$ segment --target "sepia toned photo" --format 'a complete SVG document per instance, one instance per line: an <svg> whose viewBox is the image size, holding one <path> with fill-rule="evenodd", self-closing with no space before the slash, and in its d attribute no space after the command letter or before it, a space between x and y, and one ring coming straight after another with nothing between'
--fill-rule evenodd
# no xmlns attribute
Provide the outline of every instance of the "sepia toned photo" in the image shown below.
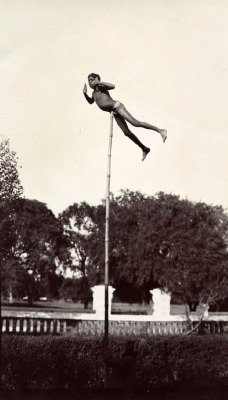
<svg viewBox="0 0 228 400"><path fill-rule="evenodd" d="M0 11L0 254L1 280L1 399L64 400L72 399L99 400L222 400L227 397L228 381L228 121L228 1L217 0L1 0Z"/></svg>

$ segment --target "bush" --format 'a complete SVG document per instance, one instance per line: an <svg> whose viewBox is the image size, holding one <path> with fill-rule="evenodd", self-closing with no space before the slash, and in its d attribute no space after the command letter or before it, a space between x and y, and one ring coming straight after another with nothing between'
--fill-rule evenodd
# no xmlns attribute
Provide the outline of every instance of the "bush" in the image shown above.
<svg viewBox="0 0 228 400"><path fill-rule="evenodd" d="M101 340L94 340L84 339L79 340L72 338L57 337L17 336L2 336L2 387L8 389L24 390L28 388L35 389L64 389L78 387L86 387L99 386L102 384L97 376L96 371L102 363L101 354Z"/></svg>
<svg viewBox="0 0 228 400"><path fill-rule="evenodd" d="M2 339L1 357L2 361L2 388L19 390L34 389L67 389L90 388L103 388L103 374L102 339L98 338L30 336L4 335ZM151 352L136 364L135 381L137 387L148 388L158 386L172 385L180 383L202 384L207 381L228 379L228 338L224 336L211 336L168 337L154 336L146 338ZM115 359L120 358L129 337L111 337L109 344L110 351Z"/></svg>

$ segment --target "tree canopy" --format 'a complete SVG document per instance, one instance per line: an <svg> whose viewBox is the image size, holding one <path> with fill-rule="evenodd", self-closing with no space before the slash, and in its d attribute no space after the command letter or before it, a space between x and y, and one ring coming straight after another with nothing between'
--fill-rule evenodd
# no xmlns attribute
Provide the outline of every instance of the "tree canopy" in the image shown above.
<svg viewBox="0 0 228 400"><path fill-rule="evenodd" d="M228 218L222 207L208 205L204 203L194 203L175 195L160 193L152 197L145 196L139 192L132 192L127 190L122 192L120 196L112 197L110 212L110 281L113 286L119 288L124 288L125 284L129 285L145 299L149 289L160 287L170 292L180 301L189 303L193 302L214 304L226 296L228 286L227 245ZM91 246L90 250L94 261L104 270L104 253L105 205L103 204L96 208L93 230L90 240Z"/></svg>
<svg viewBox="0 0 228 400"><path fill-rule="evenodd" d="M15 152L11 150L9 144L9 140L2 137L0 139L0 253L2 257L6 250L7 251L10 246L13 239L11 235L13 222L12 216L12 212L14 208L14 200L21 197L23 190L19 177L18 168L18 159Z"/></svg>
<svg viewBox="0 0 228 400"><path fill-rule="evenodd" d="M25 275L29 272L32 273L34 279L38 279L41 284L46 284L48 291L55 291L53 286L54 282L53 279L60 264L65 262L65 253L66 241L64 237L61 223L54 215L52 211L47 208L46 204L35 200L21 199L17 201L17 210L15 213L15 226L16 242L13 255L17 260L17 264L21 265Z"/></svg>
<svg viewBox="0 0 228 400"><path fill-rule="evenodd" d="M77 278L77 292L84 301L84 307L87 307L89 299L89 290L95 281L96 269L95 265L91 256L93 246L91 240L94 228L94 217L95 207L91 206L85 202L78 204L76 203L66 209L63 213L58 216L63 225L64 233L68 241L68 265L75 274Z"/></svg>
<svg viewBox="0 0 228 400"><path fill-rule="evenodd" d="M9 144L9 140L2 137L0 139L0 196L1 206L7 204L15 199L20 197L23 193L23 189L19 179L18 164L18 159L15 152L11 150Z"/></svg>
<svg viewBox="0 0 228 400"><path fill-rule="evenodd" d="M16 238L15 237L14 222L15 200L21 197L23 192L23 189L20 181L18 169L18 159L15 152L10 149L9 140L1 136L0 141L0 255L1 277L1 288L11 290L11 285L16 281L16 270L9 260L12 247L15 243Z"/></svg>

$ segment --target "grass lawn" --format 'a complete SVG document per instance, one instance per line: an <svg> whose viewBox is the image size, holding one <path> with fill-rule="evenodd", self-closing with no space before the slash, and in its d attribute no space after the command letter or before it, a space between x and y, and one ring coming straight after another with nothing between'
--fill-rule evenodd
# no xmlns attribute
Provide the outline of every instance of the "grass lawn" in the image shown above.
<svg viewBox="0 0 228 400"><path fill-rule="evenodd" d="M7 302L2 302L2 307L1 305L2 310L29 311L50 311L63 312L61 311L68 312L87 312L85 313L93 312L92 309L92 305L89 305L89 308L85 310L83 304L81 303L77 303L61 301L34 301L32 306L28 305L27 301L18 301L11 304Z"/></svg>
<svg viewBox="0 0 228 400"><path fill-rule="evenodd" d="M84 305L80 302L67 302L63 300L43 301L34 301L32 306L29 306L27 301L19 300L21 301L16 301L11 304L6 301L2 301L1 306L1 310L28 311L47 311L65 312L90 313L94 312L92 308L92 303L89 303L88 308L84 310ZM134 303L130 304L126 303L112 303L112 314L150 314L150 306L146 305L144 306L140 304ZM171 304L170 309L170 315L186 315L186 310L185 305L175 305ZM220 312L209 312L209 314L214 315L223 315L228 313ZM199 314L199 312L192 312L191 315Z"/></svg>

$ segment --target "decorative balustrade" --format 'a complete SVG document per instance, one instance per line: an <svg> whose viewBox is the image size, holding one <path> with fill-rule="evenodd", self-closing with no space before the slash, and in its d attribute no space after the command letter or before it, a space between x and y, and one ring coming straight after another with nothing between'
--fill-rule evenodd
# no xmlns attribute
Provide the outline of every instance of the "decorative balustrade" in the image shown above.
<svg viewBox="0 0 228 400"><path fill-rule="evenodd" d="M40 318L40 319L27 318L19 317L20 318L12 317L2 317L2 333L21 333L26 334L24 333L31 334L58 334L67 332L66 327L67 329L67 321L55 319L53 320Z"/></svg>
<svg viewBox="0 0 228 400"><path fill-rule="evenodd" d="M95 314L72 314L57 313L10 311L2 311L1 324L1 330L3 334L8 334L61 335L67 334L76 335L80 334L87 335L103 335L104 331L104 321ZM184 316L170 316L169 320L163 321L154 320L152 316L110 315L109 328L110 335L178 335L183 334L192 329L196 328L195 332L222 334L228 332L228 315L209 317L204 320L198 328L198 317L194 316L188 322Z"/></svg>

